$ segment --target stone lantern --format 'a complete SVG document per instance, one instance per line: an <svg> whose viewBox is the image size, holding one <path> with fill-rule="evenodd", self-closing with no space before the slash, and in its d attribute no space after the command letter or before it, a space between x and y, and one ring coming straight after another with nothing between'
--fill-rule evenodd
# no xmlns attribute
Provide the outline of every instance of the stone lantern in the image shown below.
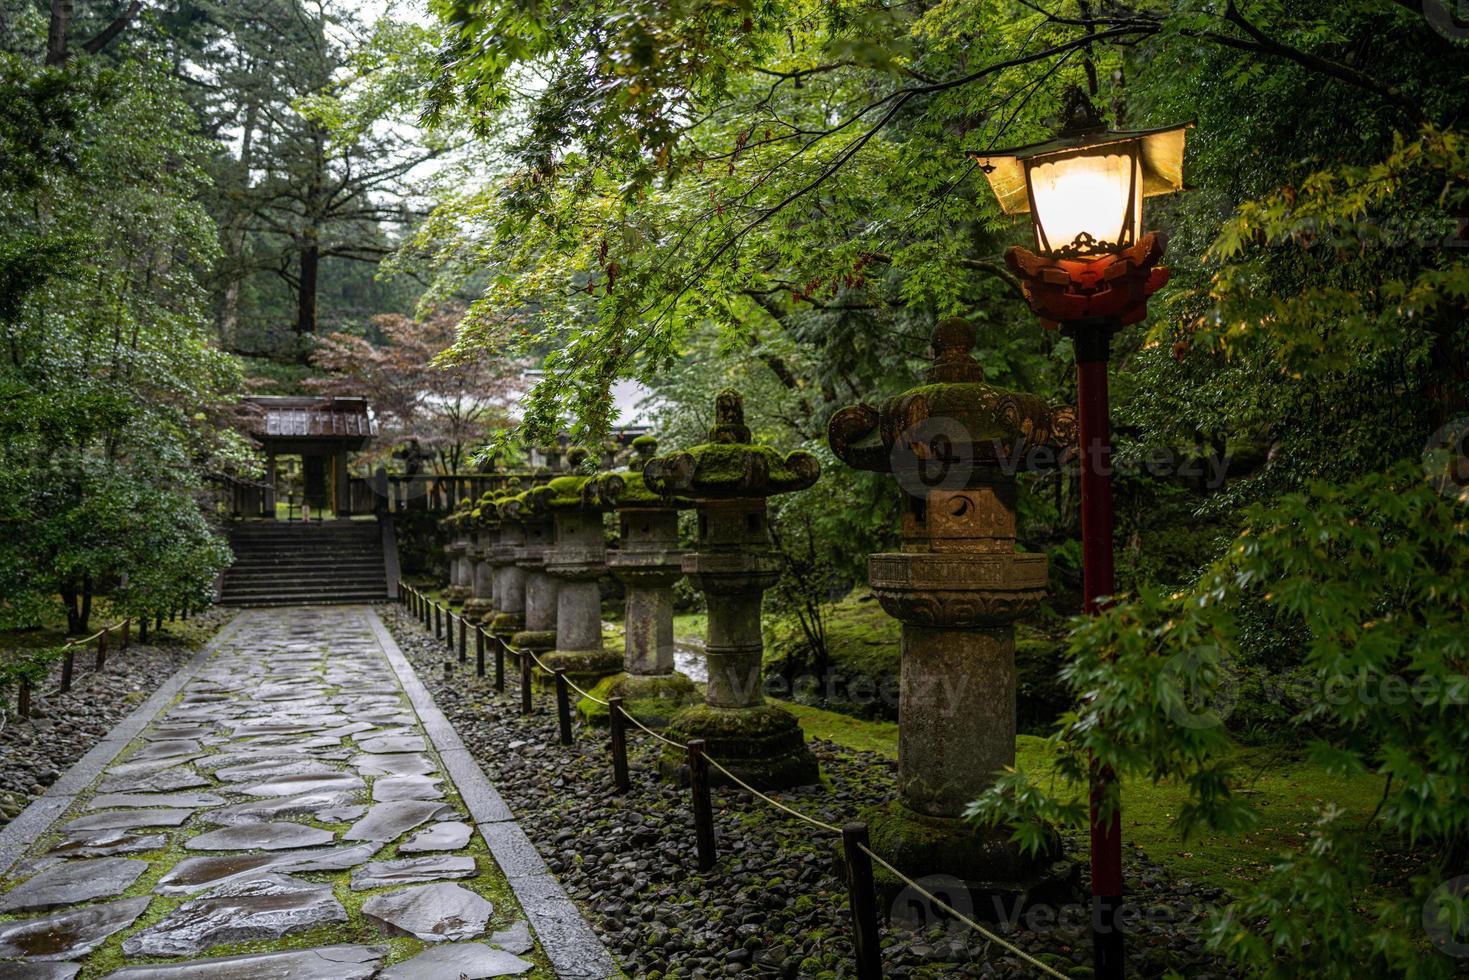
<svg viewBox="0 0 1469 980"><path fill-rule="evenodd" d="M859 405L838 411L829 423L829 442L837 457L858 469L892 473L906 492L901 552L870 555L869 584L884 610L902 623L898 799L866 813L876 851L909 876L947 874L964 880L976 897L1002 895L1025 900L1064 886L1071 870L1053 854L1024 858L1003 829L980 829L963 819L964 810L1015 760L1016 713L1015 620L1038 605L1047 591L1047 563L1044 555L1016 552L1015 471L1051 466L1074 439L1075 417L1071 407L1053 408L1034 396L1002 390L985 383L981 366L971 355L974 331L964 319L947 319L937 325L932 342L934 359L925 384L873 406Z"/></svg>
<svg viewBox="0 0 1469 980"><path fill-rule="evenodd" d="M465 526L465 519L469 510L469 502L466 497L454 511L440 522L450 536L443 548L448 566L448 584L444 591L444 598L451 604L461 603L470 594L467 555L469 543Z"/></svg>
<svg viewBox="0 0 1469 980"><path fill-rule="evenodd" d="M706 444L649 460L644 469L644 484L655 493L690 498L698 508L697 550L682 557L682 570L706 596L708 611L706 651L708 678L704 704L683 709L669 722L669 735L681 742L703 738L707 753L741 779L761 787L779 788L812 783L819 778L818 767L793 714L765 702L762 687L763 640L760 616L763 592L778 579L781 560L774 550L767 524L766 497L811 487L820 475L819 463L811 453L797 451L783 456L771 447L752 444L739 392L726 389L716 397L716 420ZM685 761L681 754L667 748L660 765L665 774L677 773Z"/></svg>
<svg viewBox="0 0 1469 980"><path fill-rule="evenodd" d="M553 533L551 514L533 503L533 496L539 487L507 498L501 505L502 516L519 524L523 538L514 548L513 561L523 577L523 617L521 627L509 639L513 646L541 654L554 649L556 640L557 595L558 582L546 572L546 557L551 545Z"/></svg>
<svg viewBox="0 0 1469 980"><path fill-rule="evenodd" d="M470 511L468 519L473 535L469 554L472 570L471 596L466 600L462 611L467 620L473 623L480 623L493 614L495 607L494 584L494 568L491 562L491 554L500 534L500 519L494 492L486 492Z"/></svg>
<svg viewBox="0 0 1469 980"><path fill-rule="evenodd" d="M553 532L550 546L545 554L544 571L556 582L555 644L552 652L541 658L547 669L565 668L568 678L583 688L620 669L621 657L614 651L608 651L603 646L599 580L606 572L606 534L602 515L611 508L594 493L591 476L571 475L558 477L529 493L533 509L551 515ZM572 467L580 466L589 454L577 447L567 455Z"/></svg>
<svg viewBox="0 0 1469 980"><path fill-rule="evenodd" d="M598 474L592 488L601 499L615 506L619 521L619 547L608 552L607 566L626 587L625 630L622 671L601 681L591 693L602 700L622 696L625 710L650 727L665 727L675 712L700 700L692 679L674 669L673 588L683 574L678 536L678 509L693 506L689 500L655 494L644 485L643 469L657 452L657 440L647 434L632 441L633 456L626 471ZM606 723L606 708L585 698L578 709L591 721Z"/></svg>
<svg viewBox="0 0 1469 980"><path fill-rule="evenodd" d="M509 504L517 496L508 492L496 497L495 508L499 516L499 533L489 550L489 562L493 570L495 607L488 623L489 630L499 639L508 643L515 634L525 629L526 572L517 561L526 542L525 526L519 519L519 508Z"/></svg>

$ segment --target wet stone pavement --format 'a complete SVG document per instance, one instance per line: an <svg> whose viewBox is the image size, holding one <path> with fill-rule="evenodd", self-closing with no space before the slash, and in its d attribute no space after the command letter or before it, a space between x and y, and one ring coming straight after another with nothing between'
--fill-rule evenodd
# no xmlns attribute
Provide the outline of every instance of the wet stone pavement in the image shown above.
<svg viewBox="0 0 1469 980"><path fill-rule="evenodd" d="M385 652L380 626L365 607L249 610L217 640L213 653L181 690L0 879L0 977L188 980L545 977L556 976L504 874L493 858Z"/></svg>

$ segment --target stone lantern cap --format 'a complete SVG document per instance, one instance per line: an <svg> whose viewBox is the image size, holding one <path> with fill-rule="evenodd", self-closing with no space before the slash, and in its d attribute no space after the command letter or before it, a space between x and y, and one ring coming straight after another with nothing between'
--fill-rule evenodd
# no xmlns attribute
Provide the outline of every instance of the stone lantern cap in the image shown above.
<svg viewBox="0 0 1469 980"><path fill-rule="evenodd" d="M481 530L493 530L501 524L501 518L497 502L505 495L503 491L487 491L469 512L469 524Z"/></svg>
<svg viewBox="0 0 1469 980"><path fill-rule="evenodd" d="M656 510L685 509L693 506L693 501L687 498L663 494L650 488L644 478L644 468L657 454L658 440L650 435L643 435L632 441L633 454L626 470L603 472L595 475L586 491L595 494L606 506L618 510Z"/></svg>
<svg viewBox="0 0 1469 980"><path fill-rule="evenodd" d="M933 362L926 372L926 383L883 401L878 407L862 404L838 410L829 421L828 440L834 454L853 468L899 475L937 465L972 465L985 470L1006 467L1011 471L1049 468L1056 464L1060 452L1076 444L1076 411L1070 406L1050 406L1037 396L1005 390L986 383L981 365L970 354L976 334L970 323L957 317L939 321L932 335Z"/></svg>
<svg viewBox="0 0 1469 980"><path fill-rule="evenodd" d="M820 463L813 454L799 450L783 455L770 446L752 444L750 429L745 425L742 396L734 389L726 389L716 396L715 406L716 422L709 432L709 441L685 451L654 457L645 463L642 482L649 491L666 496L681 495L696 501L759 498L806 489L815 484L820 474Z"/></svg>

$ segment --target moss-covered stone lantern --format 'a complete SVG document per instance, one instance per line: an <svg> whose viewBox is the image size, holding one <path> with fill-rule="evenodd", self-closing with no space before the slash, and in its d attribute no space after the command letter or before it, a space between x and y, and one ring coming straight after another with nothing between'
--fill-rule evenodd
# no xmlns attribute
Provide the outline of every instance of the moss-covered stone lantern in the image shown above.
<svg viewBox="0 0 1469 980"><path fill-rule="evenodd" d="M556 583L555 643L551 652L541 658L548 669L564 668L569 679L584 688L619 669L622 661L617 651L605 649L602 638L601 599L598 581L606 572L606 535L603 516L611 507L594 492L590 475L565 475L529 492L534 510L550 514L552 521L552 539L545 555L544 570ZM585 450L577 447L568 451L569 465L580 468L589 456Z"/></svg>
<svg viewBox="0 0 1469 980"><path fill-rule="evenodd" d="M603 679L591 693L603 701L615 696L624 698L624 709L643 723L655 727L665 727L675 712L700 700L692 679L674 669L673 587L683 575L678 536L678 509L693 506L688 499L664 496L649 489L643 481L643 469L657 452L657 439L647 434L632 441L633 456L626 471L602 473L596 476L589 488L602 500L615 507L619 521L619 547L608 551L607 566L626 587L625 630L621 672ZM578 710L593 723L606 723L607 709L595 701L583 698Z"/></svg>
<svg viewBox="0 0 1469 980"><path fill-rule="evenodd" d="M469 532L467 528L467 517L472 505L468 498L463 498L455 510L439 522L449 537L443 548L446 557L448 576L448 583L444 591L444 598L452 604L462 603L469 595L471 578L468 558L469 542Z"/></svg>
<svg viewBox="0 0 1469 980"><path fill-rule="evenodd" d="M802 450L785 455L768 446L752 444L739 392L726 389L715 398L716 421L704 445L651 459L644 468L644 483L653 493L690 498L698 508L697 550L682 557L682 570L706 596L708 611L706 650L708 677L704 703L681 710L669 723L669 734L678 740L704 739L707 753L740 778L761 787L785 787L817 781L818 766L793 715L765 701L762 688L763 641L760 614L763 592L778 579L780 564L768 531L766 497L812 487L821 472L816 457ZM677 773L686 760L669 748L660 763L665 774Z"/></svg>
<svg viewBox="0 0 1469 980"><path fill-rule="evenodd" d="M898 799L866 813L876 850L911 877L945 873L963 879L975 894L1028 898L1063 887L1070 868L1051 854L1026 859L1002 830L979 830L963 819L964 809L1015 762L1016 712L1014 620L1037 606L1047 591L1047 562L1043 555L1016 551L1015 472L1055 464L1061 451L1074 442L1075 416L1070 407L1052 408L1039 398L990 386L970 352L975 334L966 320L948 319L938 323L932 342L934 359L925 384L884 401L880 406L859 405L838 411L829 423L829 442L836 456L856 469L892 473L906 492L901 551L869 556L869 582L883 609L902 623Z"/></svg>
<svg viewBox="0 0 1469 980"><path fill-rule="evenodd" d="M500 640L507 643L518 633L526 628L525 617L526 584L525 571L518 562L526 540L525 526L519 518L519 506L509 503L519 495L508 489L496 497L494 503L499 519L499 533L489 552L489 560L494 572L494 593L495 607L488 619L488 628Z"/></svg>
<svg viewBox="0 0 1469 980"><path fill-rule="evenodd" d="M490 557L499 538L501 521L495 499L497 494L494 490L485 493L469 512L467 520L472 536L469 554L472 570L471 596L465 601L462 612L468 621L477 624L492 616L495 608L494 582L495 576Z"/></svg>

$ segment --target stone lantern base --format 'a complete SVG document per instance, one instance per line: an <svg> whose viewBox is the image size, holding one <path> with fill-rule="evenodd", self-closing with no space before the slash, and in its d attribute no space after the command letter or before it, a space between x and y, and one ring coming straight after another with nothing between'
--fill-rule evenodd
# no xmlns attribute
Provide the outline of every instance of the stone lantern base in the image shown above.
<svg viewBox="0 0 1469 980"><path fill-rule="evenodd" d="M485 598L470 597L463 605L462 612L467 621L473 624L487 624L493 612L493 601Z"/></svg>
<svg viewBox="0 0 1469 980"><path fill-rule="evenodd" d="M768 704L737 708L724 708L699 704L683 709L672 718L667 729L667 736L683 744L694 738L705 740L705 753L739 778L760 789L775 789L814 784L819 781L819 768L795 717L784 709ZM660 775L687 782L687 758L684 752L665 745L659 764ZM728 785L729 781L719 770L711 768L708 776L713 785Z"/></svg>
<svg viewBox="0 0 1469 980"><path fill-rule="evenodd" d="M1005 829L980 827L966 820L920 814L896 800L860 811L859 819L868 824L872 850L915 881L931 876L943 876L963 882L976 917L989 921L1010 919L1030 905L1038 902L1057 905L1080 900L1076 866L1063 857L1059 840L1041 854L1024 855ZM888 913L908 885L881 866L874 864L874 876L882 909Z"/></svg>
<svg viewBox="0 0 1469 980"><path fill-rule="evenodd" d="M524 629L524 612L513 612L495 611L486 617L488 629L496 636L507 641L517 633Z"/></svg>
<svg viewBox="0 0 1469 980"><path fill-rule="evenodd" d="M680 672L660 674L633 674L621 672L602 679L588 692L605 702L614 696L623 698L623 709L649 728L665 729L680 710L700 702L703 698L692 680ZM590 725L605 726L609 724L608 706L584 698L578 705L578 712Z"/></svg>
<svg viewBox="0 0 1469 980"><path fill-rule="evenodd" d="M452 605L457 605L463 602L470 594L470 590L463 586L455 585L447 586L443 591L443 595L446 601Z"/></svg>
<svg viewBox="0 0 1469 980"><path fill-rule="evenodd" d="M622 650L607 649L576 651L554 650L555 633L551 633L553 650L539 655L548 670L565 669L568 680L587 691L610 674L619 671L622 665ZM551 687L554 683L554 676L537 671L536 681L540 686Z"/></svg>

